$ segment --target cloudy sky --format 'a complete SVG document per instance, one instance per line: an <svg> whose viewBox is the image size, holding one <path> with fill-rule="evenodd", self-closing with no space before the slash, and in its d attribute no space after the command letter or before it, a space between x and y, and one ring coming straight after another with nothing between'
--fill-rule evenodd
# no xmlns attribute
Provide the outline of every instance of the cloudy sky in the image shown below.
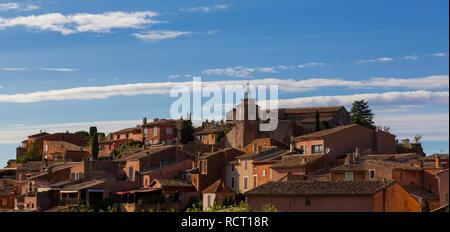
<svg viewBox="0 0 450 232"><path fill-rule="evenodd" d="M353 100L367 99L374 111L377 125L387 125L399 139L411 138L416 134L422 134L425 150L429 154L442 151L448 152L449 136L449 4L447 0L424 1L294 0L274 1L204 0L162 1L140 0L119 0L37 1L0 0L0 166L15 157L15 147L30 134L45 130L50 132L86 130L93 125L106 132L136 125L142 117L156 118L169 117L170 105L175 99L169 97L170 87L179 82L191 82L193 76L201 76L204 82L213 82L217 84L245 83L248 77L253 84L279 84L280 106L287 107L345 105L349 111Z"/></svg>

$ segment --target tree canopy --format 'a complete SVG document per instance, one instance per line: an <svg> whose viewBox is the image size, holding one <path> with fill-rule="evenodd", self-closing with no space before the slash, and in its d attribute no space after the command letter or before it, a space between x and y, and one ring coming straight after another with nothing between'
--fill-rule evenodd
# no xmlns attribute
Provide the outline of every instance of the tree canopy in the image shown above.
<svg viewBox="0 0 450 232"><path fill-rule="evenodd" d="M194 141L194 128L191 120L183 120L181 126L180 131L181 137L181 141L179 141L183 144L186 144L192 141Z"/></svg>
<svg viewBox="0 0 450 232"><path fill-rule="evenodd" d="M352 106L350 113L350 117L353 122L353 123L366 127L373 129L375 129L375 126L373 121L374 115L367 102L364 99L359 101L355 101Z"/></svg>

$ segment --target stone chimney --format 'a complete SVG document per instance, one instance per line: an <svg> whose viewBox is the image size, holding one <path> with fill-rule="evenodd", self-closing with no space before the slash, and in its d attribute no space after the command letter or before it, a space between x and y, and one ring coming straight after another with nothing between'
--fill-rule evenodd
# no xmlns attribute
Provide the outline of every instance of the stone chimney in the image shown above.
<svg viewBox="0 0 450 232"><path fill-rule="evenodd" d="M143 125L146 125L147 123L147 117L144 117L142 121Z"/></svg>

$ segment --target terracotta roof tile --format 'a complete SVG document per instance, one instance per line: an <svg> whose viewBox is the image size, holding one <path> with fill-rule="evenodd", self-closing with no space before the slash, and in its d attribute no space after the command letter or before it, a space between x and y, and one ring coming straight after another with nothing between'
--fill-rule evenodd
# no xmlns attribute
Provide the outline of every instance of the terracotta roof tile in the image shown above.
<svg viewBox="0 0 450 232"><path fill-rule="evenodd" d="M370 196L382 190L384 185L383 181L328 181L306 180L304 181L289 181L269 182L259 186L245 193L245 195L250 196L302 196ZM395 182L387 181L385 185L389 186Z"/></svg>
<svg viewBox="0 0 450 232"><path fill-rule="evenodd" d="M282 159L270 167L273 168L286 168L301 167L317 159L321 158L325 156L324 154L307 155L303 155L295 154L294 155L290 155L282 157Z"/></svg>

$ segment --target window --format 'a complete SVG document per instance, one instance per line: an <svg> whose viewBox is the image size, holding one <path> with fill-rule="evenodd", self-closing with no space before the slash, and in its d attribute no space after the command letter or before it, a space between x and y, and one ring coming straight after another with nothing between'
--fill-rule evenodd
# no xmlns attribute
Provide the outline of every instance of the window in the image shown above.
<svg viewBox="0 0 450 232"><path fill-rule="evenodd" d="M158 136L158 130L157 132L158 128L156 125L154 128L154 136Z"/></svg>
<svg viewBox="0 0 450 232"><path fill-rule="evenodd" d="M169 134L170 135L172 131L171 132L171 128L167 128L167 134Z"/></svg>
<svg viewBox="0 0 450 232"><path fill-rule="evenodd" d="M126 139L130 138L129 137L129 134L126 134Z"/></svg>
<svg viewBox="0 0 450 232"><path fill-rule="evenodd" d="M148 129L144 129L144 136L145 138L148 137Z"/></svg>
<svg viewBox="0 0 450 232"><path fill-rule="evenodd" d="M311 147L312 153L323 153L323 145L314 145Z"/></svg>
<svg viewBox="0 0 450 232"><path fill-rule="evenodd" d="M234 173L235 170L233 169L235 169L234 165L231 165L231 173Z"/></svg>
<svg viewBox="0 0 450 232"><path fill-rule="evenodd" d="M171 145L172 144L171 140L167 140L167 145Z"/></svg>
<svg viewBox="0 0 450 232"><path fill-rule="evenodd" d="M243 189L246 190L248 189L248 177L246 176L244 177L243 178Z"/></svg>
<svg viewBox="0 0 450 232"><path fill-rule="evenodd" d="M257 187L257 175L254 175L253 178L253 188Z"/></svg>
<svg viewBox="0 0 450 232"><path fill-rule="evenodd" d="M244 169L247 170L248 169L248 165L247 160L244 160Z"/></svg>
<svg viewBox="0 0 450 232"><path fill-rule="evenodd" d="M130 181L133 180L133 167L130 166L129 169L129 179Z"/></svg>
<svg viewBox="0 0 450 232"><path fill-rule="evenodd" d="M206 161L205 160L201 160L200 163L200 169L202 174L206 173Z"/></svg>
<svg viewBox="0 0 450 232"><path fill-rule="evenodd" d="M266 177L266 170L264 169L262 173L263 177Z"/></svg>
<svg viewBox="0 0 450 232"><path fill-rule="evenodd" d="M353 172L345 172L345 180L353 180Z"/></svg>
<svg viewBox="0 0 450 232"><path fill-rule="evenodd" d="M445 203L448 204L449 202L449 194L447 193L445 193Z"/></svg>
<svg viewBox="0 0 450 232"><path fill-rule="evenodd" d="M117 139L120 139L120 135L117 135Z"/></svg>
<svg viewBox="0 0 450 232"><path fill-rule="evenodd" d="M311 206L311 199L310 198L306 198L305 205L307 206Z"/></svg>
<svg viewBox="0 0 450 232"><path fill-rule="evenodd" d="M50 151L49 150L49 145L47 144L46 143L45 148L46 152Z"/></svg>
<svg viewBox="0 0 450 232"><path fill-rule="evenodd" d="M65 161L66 160L66 156L67 155L63 154L62 159L63 160Z"/></svg>
<svg viewBox="0 0 450 232"><path fill-rule="evenodd" d="M235 187L235 178L236 177L232 176L231 181L231 188L234 189Z"/></svg>
<svg viewBox="0 0 450 232"><path fill-rule="evenodd" d="M299 146L300 151L301 149L301 154L306 154L306 147L304 146Z"/></svg>
<svg viewBox="0 0 450 232"><path fill-rule="evenodd" d="M207 206L209 207L211 204L211 197L209 194L207 197Z"/></svg>
<svg viewBox="0 0 450 232"><path fill-rule="evenodd" d="M204 141L204 136L202 135L200 135L199 138L200 141Z"/></svg>
<svg viewBox="0 0 450 232"><path fill-rule="evenodd" d="M370 169L369 172L369 179L375 179L375 170L374 169Z"/></svg>

